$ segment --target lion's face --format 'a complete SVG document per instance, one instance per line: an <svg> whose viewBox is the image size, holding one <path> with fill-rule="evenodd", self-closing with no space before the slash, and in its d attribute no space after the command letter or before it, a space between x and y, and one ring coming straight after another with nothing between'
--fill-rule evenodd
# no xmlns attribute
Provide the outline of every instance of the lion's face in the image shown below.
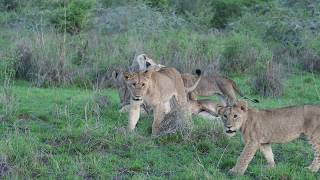
<svg viewBox="0 0 320 180"><path fill-rule="evenodd" d="M247 117L247 102L243 101L239 101L236 103L231 107L221 107L218 109L218 113L221 117L223 121L226 134L231 137L235 135L236 131L241 128L242 125L245 121Z"/></svg>
<svg viewBox="0 0 320 180"><path fill-rule="evenodd" d="M124 78L132 97L132 100L137 101L142 101L143 99L143 98L147 92L151 79L152 70L147 70L143 72L125 73L124 74Z"/></svg>

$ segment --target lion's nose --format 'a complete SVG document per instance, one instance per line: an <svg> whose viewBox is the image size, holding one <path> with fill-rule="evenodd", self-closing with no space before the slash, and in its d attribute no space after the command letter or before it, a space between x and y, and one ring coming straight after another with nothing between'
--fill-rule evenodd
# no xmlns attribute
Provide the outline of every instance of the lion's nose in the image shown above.
<svg viewBox="0 0 320 180"><path fill-rule="evenodd" d="M233 126L230 125L225 126L229 129Z"/></svg>

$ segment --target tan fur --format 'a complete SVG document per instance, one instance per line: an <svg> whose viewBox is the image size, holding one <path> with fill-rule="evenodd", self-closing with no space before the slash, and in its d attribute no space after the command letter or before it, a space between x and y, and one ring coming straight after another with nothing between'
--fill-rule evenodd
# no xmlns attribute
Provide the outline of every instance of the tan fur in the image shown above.
<svg viewBox="0 0 320 180"><path fill-rule="evenodd" d="M237 130L240 130L245 144L245 146L236 164L230 171L231 174L236 175L242 175L258 149L262 152L267 161L269 166L272 167L275 165L271 146L272 143L285 143L297 138L302 134L307 136L314 150L314 159L308 169L314 172L318 171L320 167L320 105L309 105L295 106L266 110L262 110L248 109L246 101L239 101L232 107L218 107L218 114L222 117L225 127L225 131L228 135L233 136Z"/></svg>
<svg viewBox="0 0 320 180"><path fill-rule="evenodd" d="M131 94L132 100L130 104L129 117L129 122L128 129L133 131L139 118L140 106L143 102L152 107L154 115L154 119L152 127L152 135L159 135L159 126L165 114L168 113L168 106L170 106L170 99L174 97L176 98L178 104L182 106L187 106L187 98L185 88L182 80L181 75L176 69L172 68L163 68L159 69L153 69L132 73L124 73L124 78L129 89Z"/></svg>
<svg viewBox="0 0 320 180"><path fill-rule="evenodd" d="M215 95L213 94L219 95L221 102L223 105L231 105L237 100L236 93L243 97L245 96L240 92L235 83L235 82L228 78L217 74L210 74L208 75L203 75L201 80L195 90L191 92L188 96L190 100L196 100L197 95L198 96L210 96ZM181 75L184 82L185 86L190 86L190 84L194 84L195 81L197 76L187 73ZM252 101L256 101L258 100L254 100Z"/></svg>
<svg viewBox="0 0 320 180"><path fill-rule="evenodd" d="M217 115L217 108L218 104L213 101L209 99L203 99L199 100L191 100L187 101L189 102L192 114L195 115L199 114L199 113L204 111L209 113L214 116Z"/></svg>

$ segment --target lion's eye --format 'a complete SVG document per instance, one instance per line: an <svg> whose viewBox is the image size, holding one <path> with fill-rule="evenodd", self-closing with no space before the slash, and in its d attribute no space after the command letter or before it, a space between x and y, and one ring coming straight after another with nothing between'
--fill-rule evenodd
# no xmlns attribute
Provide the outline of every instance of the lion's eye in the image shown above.
<svg viewBox="0 0 320 180"><path fill-rule="evenodd" d="M234 115L234 118L237 118L237 115Z"/></svg>
<svg viewBox="0 0 320 180"><path fill-rule="evenodd" d="M136 83L133 83L133 86L136 86Z"/></svg>
<svg viewBox="0 0 320 180"><path fill-rule="evenodd" d="M145 85L144 83L141 84L143 88Z"/></svg>
<svg viewBox="0 0 320 180"><path fill-rule="evenodd" d="M227 118L227 115L224 115L225 118Z"/></svg>

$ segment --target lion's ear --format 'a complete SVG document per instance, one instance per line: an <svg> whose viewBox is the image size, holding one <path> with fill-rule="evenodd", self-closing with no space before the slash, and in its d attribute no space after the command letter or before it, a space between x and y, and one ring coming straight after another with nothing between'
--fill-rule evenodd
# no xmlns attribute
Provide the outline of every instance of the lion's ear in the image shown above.
<svg viewBox="0 0 320 180"><path fill-rule="evenodd" d="M238 107L243 111L247 111L248 109L248 105L246 101L242 100L241 100L237 102L236 105Z"/></svg>
<svg viewBox="0 0 320 180"><path fill-rule="evenodd" d="M132 74L128 72L124 72L123 75L125 80L129 80L132 79L133 75Z"/></svg>
<svg viewBox="0 0 320 180"><path fill-rule="evenodd" d="M151 67L151 63L147 62L146 63L146 67L147 69L150 65Z"/></svg>

